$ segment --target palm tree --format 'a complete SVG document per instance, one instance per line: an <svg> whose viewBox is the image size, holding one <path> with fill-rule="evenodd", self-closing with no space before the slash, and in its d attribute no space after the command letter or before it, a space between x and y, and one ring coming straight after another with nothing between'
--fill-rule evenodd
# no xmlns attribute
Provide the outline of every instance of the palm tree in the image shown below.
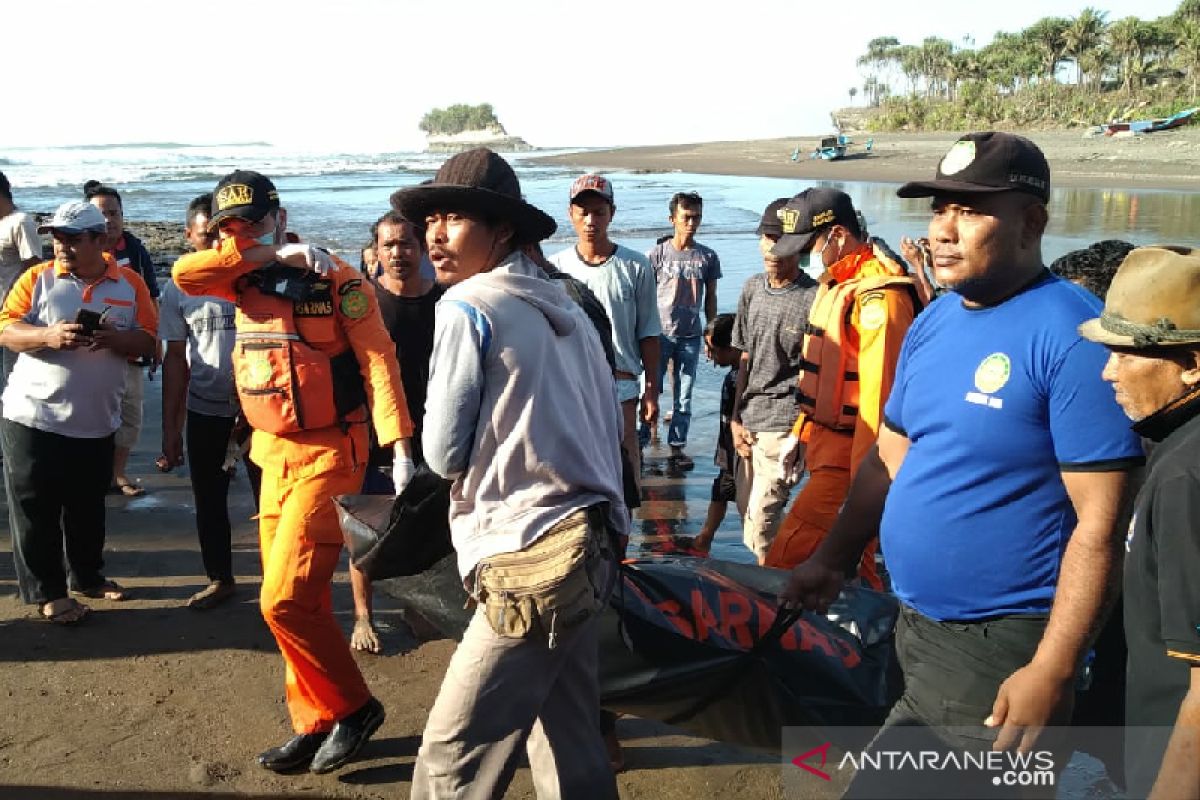
<svg viewBox="0 0 1200 800"><path fill-rule="evenodd" d="M1066 19L1058 17L1047 17L1040 20L1022 32L1021 37L1027 41L1038 54L1041 61L1043 76L1050 80L1054 80L1059 62L1066 56L1066 30L1071 23Z"/></svg>
<svg viewBox="0 0 1200 800"><path fill-rule="evenodd" d="M1193 100L1197 98L1200 85L1200 15L1196 18L1184 17L1178 18L1176 25L1176 36L1175 41L1177 58L1187 72L1191 82L1191 96Z"/></svg>
<svg viewBox="0 0 1200 800"><path fill-rule="evenodd" d="M1081 88L1085 88L1085 75L1083 63L1092 51L1098 48L1102 44L1106 27L1105 17L1107 13L1087 6L1069 24L1064 32L1064 52L1075 61L1077 69L1077 83Z"/></svg>

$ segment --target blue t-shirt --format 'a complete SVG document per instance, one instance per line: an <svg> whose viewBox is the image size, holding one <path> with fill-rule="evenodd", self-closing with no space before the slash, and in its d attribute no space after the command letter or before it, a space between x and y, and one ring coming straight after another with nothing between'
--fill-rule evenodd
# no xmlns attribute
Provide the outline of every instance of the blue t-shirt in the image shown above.
<svg viewBox="0 0 1200 800"><path fill-rule="evenodd" d="M996 307L969 310L953 292L937 300L916 319L905 339L885 415L887 424L912 442L887 497L881 527L881 544L898 598L924 615L940 620L974 620L1013 614L1049 613L1065 545L1078 520L1059 473L1123 468L1142 459L1142 446L1100 375L1107 357L1105 349L1078 336L1078 324L1099 314L1098 299L1070 283L1048 275Z"/></svg>

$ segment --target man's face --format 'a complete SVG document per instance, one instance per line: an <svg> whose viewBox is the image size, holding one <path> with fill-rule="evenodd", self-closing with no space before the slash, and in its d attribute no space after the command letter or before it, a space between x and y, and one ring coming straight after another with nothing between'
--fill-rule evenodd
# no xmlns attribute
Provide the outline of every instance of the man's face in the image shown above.
<svg viewBox="0 0 1200 800"><path fill-rule="evenodd" d="M702 221L702 208L689 208L679 204L670 220L677 236L689 241L694 237Z"/></svg>
<svg viewBox="0 0 1200 800"><path fill-rule="evenodd" d="M572 224L580 241L591 243L605 240L615 209L606 198L594 192L585 192L575 199L568 208Z"/></svg>
<svg viewBox="0 0 1200 800"><path fill-rule="evenodd" d="M759 246L763 259L764 270L770 279L786 279L795 275L798 270L799 262L799 254L781 258L772 254L771 249L780 240L780 235L764 233L760 235Z"/></svg>
<svg viewBox="0 0 1200 800"><path fill-rule="evenodd" d="M87 271L103 264L103 254L108 234L85 232L71 234L57 229L52 231L55 258L61 262L73 274L81 269Z"/></svg>
<svg viewBox="0 0 1200 800"><path fill-rule="evenodd" d="M956 291L968 299L987 292L997 285L1004 285L1007 271L1013 268L1032 237L1028 212L1031 204L1029 197L1018 192L934 197L932 204L932 216L929 226L929 236L935 279L941 285Z"/></svg>
<svg viewBox="0 0 1200 800"><path fill-rule="evenodd" d="M420 259L420 247L412 225L405 223L384 222L378 226L375 248L380 265L386 274L399 281L407 281L419 275Z"/></svg>
<svg viewBox="0 0 1200 800"><path fill-rule="evenodd" d="M219 238L224 239L236 236L255 239L267 244L279 244L284 243L285 218L284 210L280 209L269 213L256 222L252 222L243 218L231 217L223 219L219 224Z"/></svg>
<svg viewBox="0 0 1200 800"><path fill-rule="evenodd" d="M502 239L504 233L501 227L492 228L476 217L462 212L434 211L426 217L426 240L430 259L436 271L438 284L454 285L493 267L500 256L505 255Z"/></svg>
<svg viewBox="0 0 1200 800"><path fill-rule="evenodd" d="M1112 384L1116 401L1131 420L1140 420L1158 411L1181 396L1200 380L1200 370L1196 369L1194 352L1186 349L1173 354L1122 348L1110 348L1110 353L1102 374L1103 379Z"/></svg>
<svg viewBox="0 0 1200 800"><path fill-rule="evenodd" d="M209 214L199 213L192 220L185 231L185 238L197 252L211 248L213 243L213 236L207 229L209 218Z"/></svg>
<svg viewBox="0 0 1200 800"><path fill-rule="evenodd" d="M123 233L123 211L120 203L115 197L98 195L90 198L90 203L102 212L106 220L107 226L107 232L111 244L115 244L117 240Z"/></svg>
<svg viewBox="0 0 1200 800"><path fill-rule="evenodd" d="M740 358L740 351L730 346L714 345L710 335L705 335L704 340L706 357L717 366L724 367L728 367L732 366L738 362Z"/></svg>

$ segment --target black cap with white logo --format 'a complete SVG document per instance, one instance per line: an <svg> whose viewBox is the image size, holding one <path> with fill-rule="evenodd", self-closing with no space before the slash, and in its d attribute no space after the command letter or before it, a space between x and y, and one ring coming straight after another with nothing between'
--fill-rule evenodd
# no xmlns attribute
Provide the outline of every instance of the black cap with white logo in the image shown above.
<svg viewBox="0 0 1200 800"><path fill-rule="evenodd" d="M1031 140L1005 132L982 132L968 134L959 139L941 161L934 180L905 183L897 192L899 197L914 198L942 195L994 193L1006 191L1018 191L1034 195L1044 203L1049 201L1050 181L1050 169L1044 154Z"/></svg>

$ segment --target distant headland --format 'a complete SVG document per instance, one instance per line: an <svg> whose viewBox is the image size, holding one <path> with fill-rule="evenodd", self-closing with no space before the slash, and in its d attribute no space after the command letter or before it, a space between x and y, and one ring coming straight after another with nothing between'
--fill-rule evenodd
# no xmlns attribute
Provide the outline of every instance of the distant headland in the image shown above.
<svg viewBox="0 0 1200 800"><path fill-rule="evenodd" d="M523 152L535 149L520 137L509 135L497 117L491 104L485 103L477 105L456 104L443 108L435 108L425 114L418 127L427 137L426 151L433 153L455 153L483 146L500 152Z"/></svg>

